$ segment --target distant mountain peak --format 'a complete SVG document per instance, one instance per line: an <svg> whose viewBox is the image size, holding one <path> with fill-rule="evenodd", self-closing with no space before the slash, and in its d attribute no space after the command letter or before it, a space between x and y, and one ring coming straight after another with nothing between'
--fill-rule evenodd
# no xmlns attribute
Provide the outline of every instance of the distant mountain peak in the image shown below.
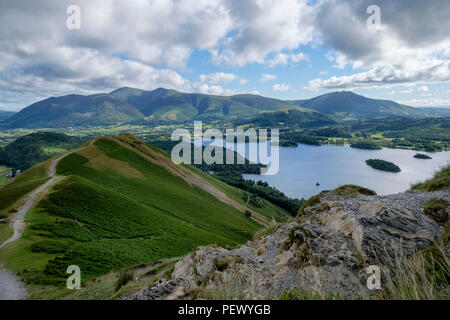
<svg viewBox="0 0 450 320"><path fill-rule="evenodd" d="M390 100L384 100L368 98L350 91L337 91L318 96L308 100L292 101L296 104L323 113L345 119L357 119L396 116L422 116L421 112L412 107L400 104Z"/></svg>
<svg viewBox="0 0 450 320"><path fill-rule="evenodd" d="M141 94L145 91L142 90L130 87L124 87L117 89L109 93L109 95L113 97L118 99L125 100L129 98L131 96L136 96Z"/></svg>

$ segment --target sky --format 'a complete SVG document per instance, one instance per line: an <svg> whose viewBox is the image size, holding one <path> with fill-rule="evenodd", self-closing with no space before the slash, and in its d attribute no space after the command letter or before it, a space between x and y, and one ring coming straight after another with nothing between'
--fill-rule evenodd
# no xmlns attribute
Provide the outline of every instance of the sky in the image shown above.
<svg viewBox="0 0 450 320"><path fill-rule="evenodd" d="M444 0L158 0L0 0L0 110L18 110L45 98L70 94L91 94L110 91L126 86L149 90L161 87L187 92L224 95L251 93L282 99L305 99L329 92L347 90L373 98L387 99L414 106L450 106L450 1Z"/></svg>

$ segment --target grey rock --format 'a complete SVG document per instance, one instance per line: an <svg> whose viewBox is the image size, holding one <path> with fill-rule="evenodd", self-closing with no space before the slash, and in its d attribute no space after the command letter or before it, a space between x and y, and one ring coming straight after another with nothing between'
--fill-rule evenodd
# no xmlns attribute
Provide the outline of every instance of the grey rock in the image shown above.
<svg viewBox="0 0 450 320"><path fill-rule="evenodd" d="M332 193L322 193L318 202L305 210L297 221L283 224L271 234L265 235L262 239L251 241L237 249L229 250L213 246L201 247L178 262L172 274L172 280L165 280L136 295L140 298L157 299L165 297L177 287L183 287L187 295L195 289L214 290L222 294L221 298L251 298L268 299L280 297L285 291L300 290L320 292L323 296L330 294L337 294L341 297L367 297L371 294L366 285L368 275L365 271L368 265L375 264L391 274L395 274L393 263L397 256L408 257L416 249L425 249L431 247L443 232L443 228L422 213L422 207L430 198L440 198L450 202L450 193L448 189L440 192L410 192L387 196L366 196L360 195L350 198L344 198Z"/></svg>

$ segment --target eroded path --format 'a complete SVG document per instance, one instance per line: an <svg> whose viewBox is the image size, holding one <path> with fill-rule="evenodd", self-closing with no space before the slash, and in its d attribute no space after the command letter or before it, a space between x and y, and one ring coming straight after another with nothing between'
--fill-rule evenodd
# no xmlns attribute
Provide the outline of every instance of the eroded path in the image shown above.
<svg viewBox="0 0 450 320"><path fill-rule="evenodd" d="M0 249L10 243L20 239L24 231L26 223L25 222L25 216L36 203L44 192L57 181L56 168L57 164L63 159L71 154L84 149L95 143L96 139L91 140L87 146L71 151L51 161L48 171L48 174L50 178L47 182L40 186L29 194L26 200L17 212L8 219L12 225L14 232L12 236L0 245ZM23 299L26 295L26 290L21 282L17 278L16 276L4 270L0 269L0 300L16 300Z"/></svg>
<svg viewBox="0 0 450 320"><path fill-rule="evenodd" d="M0 269L0 300L19 300L25 298L27 292L23 284L18 280L16 276L4 270Z"/></svg>

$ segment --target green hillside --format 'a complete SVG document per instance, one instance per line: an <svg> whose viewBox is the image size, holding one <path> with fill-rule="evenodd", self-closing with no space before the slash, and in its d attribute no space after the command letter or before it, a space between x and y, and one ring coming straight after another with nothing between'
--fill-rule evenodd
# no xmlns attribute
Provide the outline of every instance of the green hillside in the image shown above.
<svg viewBox="0 0 450 320"><path fill-rule="evenodd" d="M80 145L82 141L78 138L59 133L49 132L38 132L26 135L19 138L2 148L0 148L0 165L4 165L16 169L21 169L22 171L55 155L75 148Z"/></svg>
<svg viewBox="0 0 450 320"><path fill-rule="evenodd" d="M142 263L151 263L162 259L184 255L199 246L214 243L221 246L235 246L250 240L255 231L275 218L279 221L285 221L288 217L287 212L264 200L261 207L247 206L242 199L243 191L226 185L195 168L174 165L164 152L145 143L130 135L124 135L114 138L99 137L91 146L85 143L84 147L62 159L56 167L57 181L26 216L27 226L21 239L11 243L0 250L0 259L8 269L20 272L21 278L34 288L46 285L60 287L64 285L67 278L66 269L69 265L77 265L82 269L82 282L125 267ZM4 194L13 195L16 190L20 194L0 208L0 214L7 215L16 211L25 194L33 190L29 185L39 186L46 178L47 161L28 170L0 191L0 200ZM251 212L251 217L246 216L246 211Z"/></svg>
<svg viewBox="0 0 450 320"><path fill-rule="evenodd" d="M252 118L248 119L236 120L234 124L239 125L250 124L254 126L262 127L297 128L303 128L323 126L336 124L336 121L330 116L316 112L306 109L296 109L292 108L290 109L267 112L262 113Z"/></svg>

